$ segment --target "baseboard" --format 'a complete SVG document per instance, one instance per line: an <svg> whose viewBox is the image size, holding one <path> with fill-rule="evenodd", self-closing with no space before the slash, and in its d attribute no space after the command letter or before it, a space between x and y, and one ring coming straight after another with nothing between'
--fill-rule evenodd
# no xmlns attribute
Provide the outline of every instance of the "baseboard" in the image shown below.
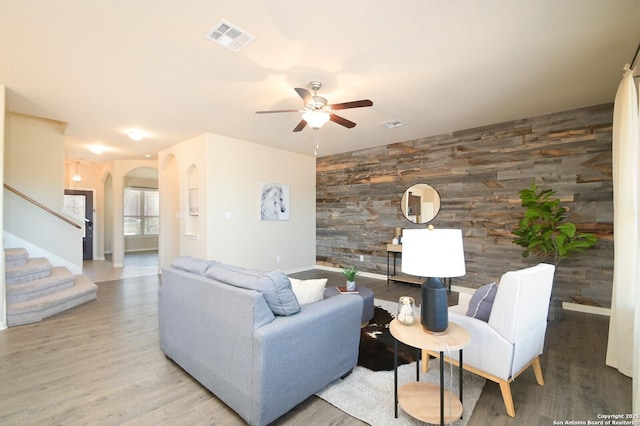
<svg viewBox="0 0 640 426"><path fill-rule="evenodd" d="M386 281L387 279L386 275L379 274L361 271L360 276L361 276L369 278L377 279ZM328 266L320 265L316 265L312 268L342 273L343 272L343 268L332 267Z"/></svg>
<svg viewBox="0 0 640 426"><path fill-rule="evenodd" d="M295 273L300 272L306 271L314 269L322 269L315 265L311 265L311 266L296 268L284 271L287 275Z"/></svg>
<svg viewBox="0 0 640 426"><path fill-rule="evenodd" d="M593 314L607 316L611 316L611 308L606 308L588 305L579 304L568 302L563 302L562 306L564 310Z"/></svg>

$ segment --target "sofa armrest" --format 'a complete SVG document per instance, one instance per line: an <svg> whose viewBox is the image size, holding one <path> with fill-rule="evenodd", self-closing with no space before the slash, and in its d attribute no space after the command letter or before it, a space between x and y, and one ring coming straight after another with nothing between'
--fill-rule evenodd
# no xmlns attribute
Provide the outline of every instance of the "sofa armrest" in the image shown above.
<svg viewBox="0 0 640 426"><path fill-rule="evenodd" d="M506 379L510 377L514 350L513 345L503 337L485 321L480 320L453 312L449 312L449 321L457 324L465 328L469 333L471 337L469 344L463 350L464 364L479 369L499 378ZM449 356L454 359L458 360L458 351L453 351Z"/></svg>
<svg viewBox="0 0 640 426"><path fill-rule="evenodd" d="M462 315L466 314L472 295L471 293L459 292L458 299L458 304L453 306L449 307L449 312L454 312Z"/></svg>
<svg viewBox="0 0 640 426"><path fill-rule="evenodd" d="M462 307L466 310L467 310L470 302L473 295L473 293L459 292L458 305Z"/></svg>
<svg viewBox="0 0 640 426"><path fill-rule="evenodd" d="M253 375L254 379L252 393L256 406L261 408L260 419L254 419L260 424L272 421L299 403L350 371L357 363L360 334L360 325L363 307L362 298L356 295L342 295L304 306L298 314L288 317L278 317L273 321L255 330L254 337Z"/></svg>

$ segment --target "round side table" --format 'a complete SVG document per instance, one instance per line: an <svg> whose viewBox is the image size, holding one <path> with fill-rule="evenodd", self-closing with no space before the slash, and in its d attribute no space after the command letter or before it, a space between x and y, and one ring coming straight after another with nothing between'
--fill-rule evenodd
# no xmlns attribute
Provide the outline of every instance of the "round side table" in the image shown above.
<svg viewBox="0 0 640 426"><path fill-rule="evenodd" d="M410 326L404 325L395 318L390 324L389 328L394 339L394 367L395 417L398 418L398 404L411 416L428 423L439 424L451 423L461 418L463 411L462 400L463 380L462 382L463 370L462 350L470 340L470 336L467 330L455 323L449 322L447 331L443 334L437 335L428 333L424 331L419 321ZM419 381L419 360L416 367L416 381L405 384L398 390L397 365L397 346L398 341L420 350L425 349L440 352L440 385ZM444 388L444 353L451 350L460 350L459 383L459 398Z"/></svg>

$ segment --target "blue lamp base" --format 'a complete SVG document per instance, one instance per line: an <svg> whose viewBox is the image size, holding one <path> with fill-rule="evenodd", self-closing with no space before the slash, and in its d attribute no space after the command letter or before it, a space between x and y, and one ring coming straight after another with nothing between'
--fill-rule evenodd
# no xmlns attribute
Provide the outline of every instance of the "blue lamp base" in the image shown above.
<svg viewBox="0 0 640 426"><path fill-rule="evenodd" d="M421 323L425 332L436 334L444 334L448 327L448 293L446 288L440 278L427 278L421 287L421 295L422 299L421 310Z"/></svg>

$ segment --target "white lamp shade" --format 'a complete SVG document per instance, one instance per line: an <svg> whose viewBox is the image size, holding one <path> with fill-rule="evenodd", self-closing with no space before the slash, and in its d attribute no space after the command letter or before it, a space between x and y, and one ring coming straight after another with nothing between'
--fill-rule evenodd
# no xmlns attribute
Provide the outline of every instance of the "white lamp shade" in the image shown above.
<svg viewBox="0 0 640 426"><path fill-rule="evenodd" d="M308 125L314 129L319 129L330 119L330 115L328 113L320 111L308 111L302 114L302 118L306 121Z"/></svg>
<svg viewBox="0 0 640 426"><path fill-rule="evenodd" d="M461 229L404 229L402 236L402 273L423 277L446 278L462 276L466 274L462 233Z"/></svg>

